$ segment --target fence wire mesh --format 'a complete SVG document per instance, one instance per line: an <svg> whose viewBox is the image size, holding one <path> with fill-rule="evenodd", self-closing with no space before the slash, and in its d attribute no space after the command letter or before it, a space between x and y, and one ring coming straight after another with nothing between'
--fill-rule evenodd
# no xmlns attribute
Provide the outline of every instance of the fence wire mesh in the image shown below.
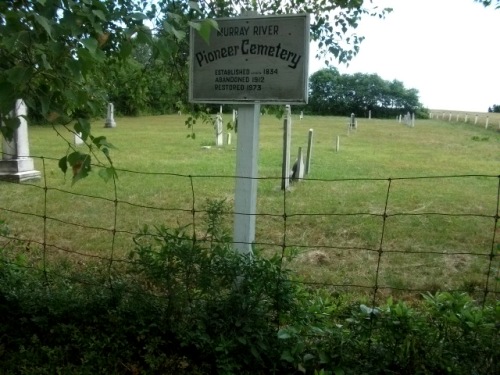
<svg viewBox="0 0 500 375"><path fill-rule="evenodd" d="M254 248L264 256L279 255L282 267L292 270L297 276L292 280L307 287L325 288L342 292L361 292L369 297L373 306L390 294L418 293L430 291L465 291L474 293L483 304L490 298L497 298L499 277L498 250L500 190L500 175L472 175L430 176L391 178L319 179L308 178L293 185L291 191L280 190L281 177L259 177L258 211L256 215L257 231ZM4 192L0 198L0 246L5 250L2 262L15 264L43 274L47 282L52 278L64 278L69 282L87 283L86 279L51 266L56 262L68 262L81 268L98 264L104 276L101 288L113 288L113 275L122 270L124 265L134 262L128 256L134 245L133 238L140 234L143 225L187 228L198 241L209 241L203 235L205 218L209 211L204 203L208 197L226 200L228 209L219 213L224 219L221 224L230 234L233 215L231 191L217 191L220 181L235 180L231 175L190 175L117 169L119 178L94 190L71 187L69 181L61 184L62 175L52 179L59 160L43 157L33 157L41 166L43 179L39 182L21 184L2 182ZM133 179L140 181L145 178L157 180L162 187L161 191L151 191L147 185L132 194L124 193L124 185ZM477 203L456 199L462 187L471 183L479 186ZM29 261L19 262L21 256ZM175 193L175 199L166 198Z"/></svg>

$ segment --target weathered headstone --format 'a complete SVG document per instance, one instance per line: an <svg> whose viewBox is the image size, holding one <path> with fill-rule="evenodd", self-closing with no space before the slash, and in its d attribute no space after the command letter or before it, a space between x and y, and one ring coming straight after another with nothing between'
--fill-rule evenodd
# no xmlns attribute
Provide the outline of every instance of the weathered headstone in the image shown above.
<svg viewBox="0 0 500 375"><path fill-rule="evenodd" d="M303 111L302 112L301 110L299 119L302 120L304 116Z"/></svg>
<svg viewBox="0 0 500 375"><path fill-rule="evenodd" d="M489 116L486 117L485 125L485 129L488 129L489 121Z"/></svg>
<svg viewBox="0 0 500 375"><path fill-rule="evenodd" d="M411 127L414 127L415 125L415 113L412 113L411 122Z"/></svg>
<svg viewBox="0 0 500 375"><path fill-rule="evenodd" d="M217 147L223 146L224 143L223 138L223 122L221 114L217 114L215 120L215 143Z"/></svg>
<svg viewBox="0 0 500 375"><path fill-rule="evenodd" d="M474 125L476 125L478 121L478 115L475 115Z"/></svg>
<svg viewBox="0 0 500 375"><path fill-rule="evenodd" d="M464 122L467 123L468 121L468 115L466 112Z"/></svg>
<svg viewBox="0 0 500 375"><path fill-rule="evenodd" d="M229 131L226 135L226 143L227 145L231 145L231 139L232 137L230 132Z"/></svg>
<svg viewBox="0 0 500 375"><path fill-rule="evenodd" d="M402 121L402 116L400 113L398 121L400 124Z"/></svg>
<svg viewBox="0 0 500 375"><path fill-rule="evenodd" d="M308 141L306 157L305 172L306 175L308 175L310 171L310 167L312 154L312 149L313 133L313 129L309 129L308 137Z"/></svg>
<svg viewBox="0 0 500 375"><path fill-rule="evenodd" d="M370 120L372 116L372 113L370 109L368 115L370 116L368 116Z"/></svg>
<svg viewBox="0 0 500 375"><path fill-rule="evenodd" d="M31 180L36 180L41 178L41 173L34 169L34 162L30 155L29 149L28 130L27 122L26 118L27 114L27 108L23 100L17 100L14 109L10 115L19 119L20 123L18 127L15 131L11 142L3 138L2 147L2 160L0 160L0 179L10 181L21 182Z"/></svg>
<svg viewBox="0 0 500 375"><path fill-rule="evenodd" d="M116 123L114 117L114 107L113 103L108 103L107 110L107 115L105 123L105 128L114 128L116 127Z"/></svg>
<svg viewBox="0 0 500 375"><path fill-rule="evenodd" d="M340 136L337 136L336 141L336 152L339 152L340 150Z"/></svg>
<svg viewBox="0 0 500 375"><path fill-rule="evenodd" d="M449 115L448 121L451 121L452 115L450 112Z"/></svg>
<svg viewBox="0 0 500 375"><path fill-rule="evenodd" d="M302 147L298 147L298 157L292 168L290 172L290 180L293 181L302 181L304 177L304 163L303 158Z"/></svg>

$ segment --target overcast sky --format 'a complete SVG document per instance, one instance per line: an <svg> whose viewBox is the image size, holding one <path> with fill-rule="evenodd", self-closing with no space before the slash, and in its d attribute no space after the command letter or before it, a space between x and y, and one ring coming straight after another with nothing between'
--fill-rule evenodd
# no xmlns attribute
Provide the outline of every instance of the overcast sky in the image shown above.
<svg viewBox="0 0 500 375"><path fill-rule="evenodd" d="M393 12L384 19L368 18L362 21L356 32L366 38L361 44L360 52L351 62L349 66L343 65L338 66L341 73L376 73L385 80L397 79L403 82L406 88L416 88L419 92L421 102L426 108L485 112L493 104L500 104L500 10L495 10L494 7L486 8L472 0L374 0L375 5L393 8ZM321 62L315 60L311 50L310 73L324 67Z"/></svg>

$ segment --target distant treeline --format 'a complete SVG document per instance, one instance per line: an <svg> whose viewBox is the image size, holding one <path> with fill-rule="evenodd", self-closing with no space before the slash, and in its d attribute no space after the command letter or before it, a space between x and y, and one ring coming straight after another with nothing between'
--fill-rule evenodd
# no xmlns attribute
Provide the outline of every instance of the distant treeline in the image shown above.
<svg viewBox="0 0 500 375"><path fill-rule="evenodd" d="M494 104L494 105L488 108L488 112L493 113L500 113L500 105Z"/></svg>
<svg viewBox="0 0 500 375"><path fill-rule="evenodd" d="M339 73L336 68L327 68L314 73L310 78L309 104L304 108L311 114L348 116L352 113L361 117L368 117L370 110L372 117L380 118L388 118L409 112L415 113L416 117L428 117L428 110L420 103L418 89L406 89L401 81L385 81L376 74L367 74L357 73L352 75Z"/></svg>

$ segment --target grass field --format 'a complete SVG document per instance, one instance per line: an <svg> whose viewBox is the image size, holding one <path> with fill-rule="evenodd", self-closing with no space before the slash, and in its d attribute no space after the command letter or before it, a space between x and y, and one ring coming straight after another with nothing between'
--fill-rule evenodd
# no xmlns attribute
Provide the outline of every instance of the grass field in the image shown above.
<svg viewBox="0 0 500 375"><path fill-rule="evenodd" d="M406 127L394 120L358 119L358 130L348 135L346 129L347 119L338 117L293 117L292 156L300 146L306 149L309 128L314 130L311 170L305 181L293 184L291 191L285 193L280 190L282 143L282 121L266 114L261 120L256 248L265 254L286 252L297 255L287 263L306 281L332 284L342 287L374 287L409 290L464 289L471 291L484 290L488 273L489 289L499 291L494 279L498 274L498 258L489 258L500 237L500 229L494 218L498 213L500 162L500 134L494 125L498 119L491 117L489 128L441 120L417 120L415 128ZM65 155L68 146L50 127L30 127L31 153L44 178L35 184L16 184L0 182L0 221L4 220L11 233L0 240L13 244L12 238L24 239L18 248L33 261L44 258L48 263L52 257L82 264L92 262L92 256L125 260L133 245L132 236L144 225L163 225L175 228L195 223L195 233L202 235L207 199L226 200L227 208L223 215L225 228L231 232L234 186L236 136L232 145L208 149L201 147L214 144L213 130L207 125L195 126L196 139L188 138L183 115L131 118L118 118L116 129L103 129L104 121L94 123L94 135L104 135L118 148L111 153L119 175L116 185L103 182L94 170L91 176L73 186L57 167L57 159ZM335 150L336 137L340 135L340 151ZM50 245L42 252L43 243Z"/></svg>

